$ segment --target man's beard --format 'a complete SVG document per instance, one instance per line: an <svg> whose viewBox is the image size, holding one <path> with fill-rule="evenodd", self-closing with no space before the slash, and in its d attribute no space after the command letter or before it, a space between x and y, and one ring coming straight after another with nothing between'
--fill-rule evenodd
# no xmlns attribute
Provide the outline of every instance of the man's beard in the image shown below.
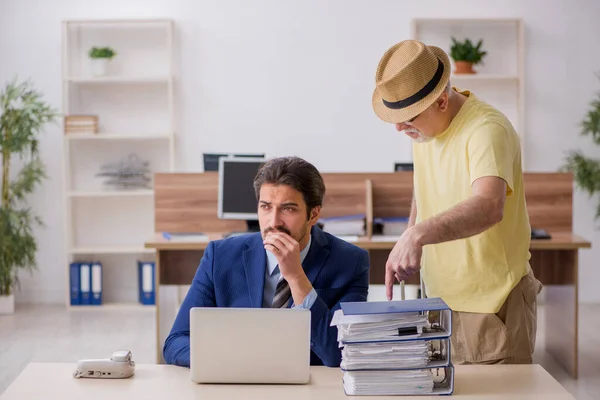
<svg viewBox="0 0 600 400"><path fill-rule="evenodd" d="M298 242L301 242L309 231L308 226L308 221L304 226L300 233L300 237L296 237L286 228L281 226L279 227L268 227L263 230L263 239L267 236L269 232L281 232L285 233L291 237Z"/></svg>
<svg viewBox="0 0 600 400"><path fill-rule="evenodd" d="M424 143L429 141L433 139L432 137L429 137L422 134L423 133L418 130L414 129L409 129L405 130L405 133L414 133L418 135L418 137L417 138L413 138L411 137L412 140L418 143Z"/></svg>
<svg viewBox="0 0 600 400"><path fill-rule="evenodd" d="M277 232L277 231L285 233L290 236L292 236L290 231L287 228L283 227L274 227L276 228L270 227L268 227L263 230L263 235L266 237L269 232Z"/></svg>

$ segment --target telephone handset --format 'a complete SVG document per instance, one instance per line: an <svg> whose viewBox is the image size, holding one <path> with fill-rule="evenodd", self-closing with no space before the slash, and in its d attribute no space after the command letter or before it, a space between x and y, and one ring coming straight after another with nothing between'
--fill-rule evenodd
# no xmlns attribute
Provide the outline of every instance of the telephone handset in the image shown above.
<svg viewBox="0 0 600 400"><path fill-rule="evenodd" d="M132 355L130 351L124 350L114 352L110 358L100 359L86 359L78 361L77 368L73 375L74 378L118 378L128 378L134 374L135 364L132 360Z"/></svg>

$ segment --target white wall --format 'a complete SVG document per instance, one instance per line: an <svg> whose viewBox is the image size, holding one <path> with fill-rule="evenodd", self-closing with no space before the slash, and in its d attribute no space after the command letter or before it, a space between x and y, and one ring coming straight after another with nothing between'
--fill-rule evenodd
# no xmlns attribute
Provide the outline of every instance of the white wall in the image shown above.
<svg viewBox="0 0 600 400"><path fill-rule="evenodd" d="M175 19L180 50L176 61L180 66L176 99L179 108L178 119L177 169L184 171L202 171L202 151L265 152L271 156L293 154L307 158L323 171L390 171L394 161L404 161L409 155L408 141L374 116L370 104L376 66L383 52L395 42L410 37L410 19L416 17L522 17L526 25L526 118L528 171L554 171L561 165L566 149L581 148L591 155L600 156L600 149L578 135L578 125L600 84L594 73L600 70L600 54L596 51L600 28L596 16L600 14L600 3L592 0L547 2L542 0L490 2L473 1L321 0L143 0L131 1L31 0L0 0L0 83L15 76L30 77L53 105L61 107L61 20L80 18L168 17ZM22 275L22 287L16 298L20 302L63 302L66 290L61 175L62 134L59 126L49 127L40 145L50 178L31 200L48 227L38 232L40 270L31 277ZM593 249L580 251L580 300L600 302L596 282L600 281L600 234L593 221L596 202L577 192L574 203L575 232L593 241Z"/></svg>

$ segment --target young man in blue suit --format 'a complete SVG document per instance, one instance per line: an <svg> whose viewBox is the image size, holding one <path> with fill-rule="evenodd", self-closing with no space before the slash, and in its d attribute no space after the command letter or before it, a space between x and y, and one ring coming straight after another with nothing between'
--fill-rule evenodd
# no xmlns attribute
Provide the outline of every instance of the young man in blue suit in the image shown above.
<svg viewBox="0 0 600 400"><path fill-rule="evenodd" d="M319 220L325 189L321 175L313 165L297 157L284 157L270 160L259 170L254 181L254 187L258 202L258 215L260 232L211 242L206 249L187 295L182 304L171 331L164 344L163 355L167 363L190 367L189 315L191 307L214 307L261 308L282 307L311 309L311 365L340 366L341 352L337 340L337 328L330 325L333 314L340 306L340 302L367 301L369 280L369 257L366 251L320 230L315 224Z"/></svg>

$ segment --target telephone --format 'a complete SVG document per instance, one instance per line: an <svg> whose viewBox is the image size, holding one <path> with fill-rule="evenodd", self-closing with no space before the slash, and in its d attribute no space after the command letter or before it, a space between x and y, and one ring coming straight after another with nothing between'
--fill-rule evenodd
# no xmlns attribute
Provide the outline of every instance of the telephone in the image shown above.
<svg viewBox="0 0 600 400"><path fill-rule="evenodd" d="M86 359L78 361L77 368L73 375L74 378L114 378L128 378L134 374L135 364L132 360L132 356L131 352L127 350L114 352L110 358L100 359Z"/></svg>

